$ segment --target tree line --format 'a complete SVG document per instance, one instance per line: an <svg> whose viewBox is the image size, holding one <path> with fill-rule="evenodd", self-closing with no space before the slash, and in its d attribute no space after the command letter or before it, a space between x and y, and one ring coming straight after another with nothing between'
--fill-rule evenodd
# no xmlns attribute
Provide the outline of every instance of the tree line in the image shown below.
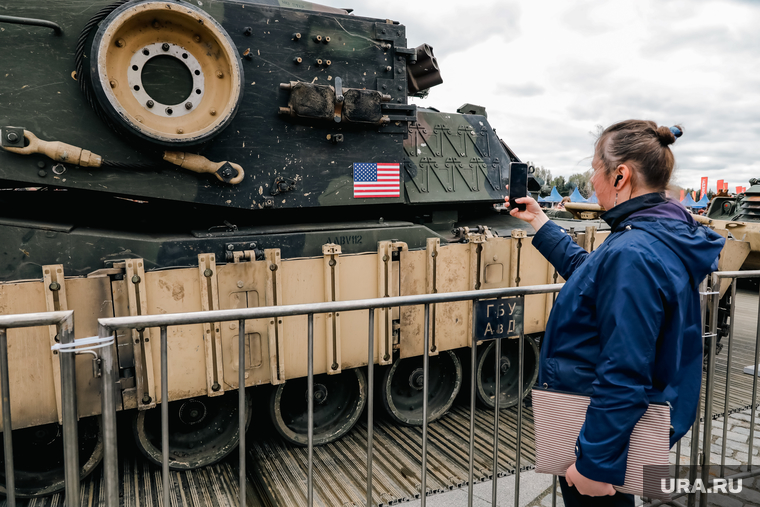
<svg viewBox="0 0 760 507"><path fill-rule="evenodd" d="M589 198L594 191L593 185L590 180L593 174L593 169L588 169L587 171L573 174L566 178L563 176L553 176L551 170L528 161L528 166L534 168L531 174L542 181L543 183L540 195L544 197L549 195L554 186L561 196L570 196L576 187L584 198ZM680 191L683 187L671 186L670 191L673 198L680 199ZM700 197L700 189L684 188L684 193L689 195L695 190L697 194L697 201ZM708 190L707 195L709 200L713 199L714 193L712 190Z"/></svg>
<svg viewBox="0 0 760 507"><path fill-rule="evenodd" d="M576 187L584 198L589 198L594 191L593 186L590 180L593 173L593 169L589 169L585 172L572 174L568 177L560 176L553 177L551 170L544 167L536 165L529 161L528 166L534 168L533 176L539 179L543 182L541 193L542 197L550 194L553 187L556 187L561 196L570 196Z"/></svg>

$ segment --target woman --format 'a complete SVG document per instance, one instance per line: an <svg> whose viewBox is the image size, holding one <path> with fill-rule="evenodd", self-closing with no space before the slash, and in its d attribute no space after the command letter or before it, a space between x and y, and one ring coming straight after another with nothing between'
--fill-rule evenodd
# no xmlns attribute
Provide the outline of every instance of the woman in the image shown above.
<svg viewBox="0 0 760 507"><path fill-rule="evenodd" d="M588 394L592 398L576 447L576 462L560 480L565 506L634 506L633 496L615 492L612 485L623 485L631 430L652 401L671 404L671 446L685 434L694 421L699 397L702 366L701 323L698 284L714 269L725 239L695 222L681 204L663 197L675 163L669 147L684 130L680 127L659 127L651 121L629 120L608 127L597 140L592 165L594 172L592 180L600 204L608 211L602 217L611 227L611 235L591 254L576 245L562 228L549 220L532 198L518 198L515 202L526 203L526 211L512 210L511 214L529 223L537 231L532 243L557 269L566 282L553 307L541 348L539 385L550 389Z"/></svg>
<svg viewBox="0 0 760 507"><path fill-rule="evenodd" d="M568 196L566 196L553 208L559 210L563 210L565 209L565 205L567 202L571 202L571 198Z"/></svg>

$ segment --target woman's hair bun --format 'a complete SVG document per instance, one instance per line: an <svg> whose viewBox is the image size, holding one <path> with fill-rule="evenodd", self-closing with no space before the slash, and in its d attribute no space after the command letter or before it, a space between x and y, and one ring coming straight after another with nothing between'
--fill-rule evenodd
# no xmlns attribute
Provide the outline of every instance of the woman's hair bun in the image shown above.
<svg viewBox="0 0 760 507"><path fill-rule="evenodd" d="M674 143L678 137L683 136L683 129L681 126L677 126L669 127L661 126L655 130L656 136L660 142L663 146L667 146Z"/></svg>

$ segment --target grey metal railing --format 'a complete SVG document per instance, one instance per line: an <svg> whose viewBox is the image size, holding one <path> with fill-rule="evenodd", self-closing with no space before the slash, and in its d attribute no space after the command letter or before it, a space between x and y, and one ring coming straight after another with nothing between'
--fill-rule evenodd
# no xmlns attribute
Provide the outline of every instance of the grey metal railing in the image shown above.
<svg viewBox="0 0 760 507"><path fill-rule="evenodd" d="M430 304L471 301L559 292L562 284L548 285L309 304L99 319L100 338L112 337L116 329L137 329L159 327L161 332L161 410L163 493L165 504L169 505L171 489L168 462L168 383L167 326L216 322L239 321L239 386L245 386L245 320L306 315L308 320L308 462L307 495L308 505L313 505L313 458L314 391L313 352L314 314L364 310L369 312L368 344L367 505L372 505L374 389L373 381L375 309L419 305L424 305L423 399L423 419L421 469L421 505L426 505L428 398L427 380L430 339ZM721 280L731 279L732 303L728 341L724 413L729 414L730 382L736 286L736 279L760 277L760 271L713 272L710 287L705 283L701 289L704 338L707 355L705 405L698 410L691 438L691 463L700 463L699 438L701 433L704 464L700 473L704 484L710 484L709 469L715 382L715 346L718 330L718 308ZM104 450L105 505L117 506L119 492L116 435L116 360L112 346L100 349L102 384L102 419ZM68 505L79 505L79 475L74 354L61 354L62 411L65 460L65 485ZM0 382L2 386L2 411L5 429L12 428L8 387L7 328L52 325L60 326L59 340L64 344L74 343L73 311L0 316ZM760 469L752 470L757 382L756 374L752 381L751 418L747 472L725 476L726 426L724 423L720 478L746 478L760 475ZM239 389L239 501L245 506L246 488L245 435L245 389ZM475 383L471 382L469 477L468 505L472 505L474 479ZM11 431L4 431L8 506L15 506ZM494 409L494 447L492 503L496 505L498 466L499 398L497 394ZM517 403L515 506L519 504L522 403ZM518 393L523 398L523 340L519 339L519 356ZM760 318L754 350L755 366L760 362ZM474 377L477 350L472 346L471 371ZM495 341L495 361L501 356L500 340ZM680 463L681 442L677 442L675 462ZM696 506L696 494L689 494L688 506ZM697 467L691 467L691 484L696 479ZM708 495L700 495L700 506L706 506ZM556 480L551 505L556 505ZM682 495L674 495L673 505L684 505L675 499ZM496 374L496 393L501 391ZM653 507L663 504L657 501L647 505ZM705 323L708 307L710 319Z"/></svg>
<svg viewBox="0 0 760 507"><path fill-rule="evenodd" d="M239 505L245 505L246 490L245 429L245 321L265 318L308 315L308 454L307 505L313 505L313 427L314 423L313 390L313 314L366 310L369 312L368 344L368 367L367 498L367 506L372 505L374 388L373 383L374 343L374 314L376 309L407 306L424 305L423 404L423 421L421 480L421 506L426 506L428 404L428 365L430 342L430 304L492 299L558 292L563 284L534 286L382 298L348 301L171 314L108 318L99 319L99 334L101 338L112 336L117 329L139 329L159 327L161 336L161 410L163 493L164 505L170 505L168 425L167 327L215 322L238 321L239 337L239 475ZM103 395L104 461L105 498L107 507L116 507L118 503L118 475L114 392L111 388L109 396ZM515 505L518 505L520 460L522 436L520 430L522 411L523 377L522 373L523 343L522 333L519 340L518 409L518 422L516 462ZM495 389L493 478L492 503L496 505L496 480L498 476L499 408L500 377L497 372ZM475 383L473 378L471 392L470 449L468 506L473 504L473 492L475 401ZM102 375L115 385L113 356L103 357ZM499 372L500 340L496 340L495 371ZM474 378L477 351L473 343L471 361Z"/></svg>
<svg viewBox="0 0 760 507"><path fill-rule="evenodd" d="M10 399L7 329L20 328L55 325L59 328L58 338L61 344L70 344L74 342L74 324L73 311L58 311L0 316L0 387L2 410L6 489L8 507L16 507L15 475L12 434L12 419ZM75 361L74 353L60 354L60 363L64 459L66 501L68 506L79 506L79 467Z"/></svg>
<svg viewBox="0 0 760 507"><path fill-rule="evenodd" d="M704 344L704 349L707 353L707 362L704 374L705 388L703 408L700 401L691 435L690 484L694 484L698 473L703 484L707 487L717 479L743 479L760 475L760 469L752 470L753 464L754 433L756 416L758 375L754 373L752 383L750 429L747 471L726 476L725 464L728 426L727 419L730 413L731 373L733 353L736 299L736 280L742 278L760 278L760 270L751 271L713 272L700 287L702 318L702 324ZM729 312L729 327L726 357L726 371L723 413L724 419L722 437L720 471L717 477L710 474L712 425L714 410L714 400L716 377L715 369L718 337L718 320L721 284L722 280L731 280L731 306ZM685 505L675 499L688 495L686 506L695 507L697 503L697 492L675 494L670 504L680 506ZM754 364L756 368L760 362L760 306L759 308L754 353ZM676 445L675 479L678 479L681 455L681 440ZM708 494L699 494L699 507L707 507ZM644 504L650 507L665 505L660 501ZM702 436L702 450L700 455L700 431ZM709 308L709 322L706 321Z"/></svg>

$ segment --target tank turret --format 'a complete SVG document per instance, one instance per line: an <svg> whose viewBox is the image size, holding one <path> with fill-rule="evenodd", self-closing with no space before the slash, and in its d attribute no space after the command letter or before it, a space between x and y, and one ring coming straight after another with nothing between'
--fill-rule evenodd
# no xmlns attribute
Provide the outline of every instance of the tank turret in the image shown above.
<svg viewBox="0 0 760 507"><path fill-rule="evenodd" d="M707 211L706 216L712 219L735 221L755 221L760 222L760 180L753 178L749 180L750 186L744 193L738 194L732 197L726 192L716 194L713 198Z"/></svg>
<svg viewBox="0 0 760 507"><path fill-rule="evenodd" d="M0 113L0 178L5 188L37 188L43 192L3 195L8 210L24 204L25 211L6 214L7 219L65 222L69 238L85 233L84 228L127 233L133 238L128 250L152 261L157 268L184 264L185 253L197 250L209 238L229 237L233 250L224 245L217 254L223 258L256 242L259 259L267 247L286 247L289 255L321 254L321 243L310 249L301 239L282 244L259 228L264 224L282 231L296 224L333 222L348 212L354 221L410 221L424 226L411 242L420 247L432 230L446 239L453 224L505 200L509 163L520 159L494 134L484 107L467 105L452 113L418 107L408 101L442 82L442 74L430 45L407 48L405 27L398 22L357 17L346 11L298 1L298 9L262 2L212 2L203 8L189 2L138 0L114 3L96 2L83 11L54 10L58 31L34 25L7 25L0 62L9 72L3 84L7 99ZM63 258L44 237L36 237L23 259L13 252L0 269L0 281L32 277L37 266L61 261L70 274L85 274L97 259L109 259L108 247L80 248L87 240L68 242L71 249ZM53 13L46 4L31 2L19 14L42 26ZM167 239L180 229L195 232L174 244L171 254L164 254ZM531 191L541 188L531 177Z"/></svg>

